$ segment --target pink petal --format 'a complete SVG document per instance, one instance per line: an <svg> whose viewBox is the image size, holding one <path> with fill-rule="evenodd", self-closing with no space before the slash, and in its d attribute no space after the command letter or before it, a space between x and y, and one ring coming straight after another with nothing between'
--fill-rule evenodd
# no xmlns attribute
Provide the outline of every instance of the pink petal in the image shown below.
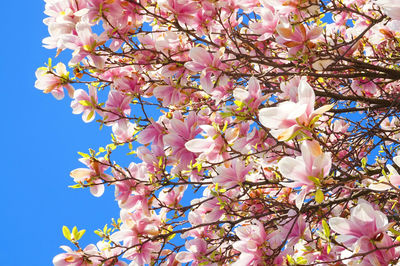
<svg viewBox="0 0 400 266"><path fill-rule="evenodd" d="M200 153L204 152L208 153L212 151L215 145L214 141L211 139L207 139L209 138L205 139L193 139L185 143L185 145L186 149L192 152L195 152Z"/></svg>
<svg viewBox="0 0 400 266"><path fill-rule="evenodd" d="M210 53L207 52L204 48L198 47L194 47L190 50L189 55L191 59L192 57L193 61L194 61L204 65L205 66L211 66L213 58Z"/></svg>
<svg viewBox="0 0 400 266"><path fill-rule="evenodd" d="M352 227L352 223L351 223L346 219L339 217L334 217L330 219L329 220L329 226L332 227L330 228L336 232L336 233L345 235L349 234L353 234Z"/></svg>
<svg viewBox="0 0 400 266"><path fill-rule="evenodd" d="M90 187L90 191L93 196L98 197L102 196L104 192L105 188L104 190L104 185L102 184L100 185L95 185Z"/></svg>

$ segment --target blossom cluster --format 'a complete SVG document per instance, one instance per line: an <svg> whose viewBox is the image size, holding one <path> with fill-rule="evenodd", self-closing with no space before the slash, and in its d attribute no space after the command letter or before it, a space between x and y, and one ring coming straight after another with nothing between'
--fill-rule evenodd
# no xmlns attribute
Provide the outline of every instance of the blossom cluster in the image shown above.
<svg viewBox="0 0 400 266"><path fill-rule="evenodd" d="M112 140L107 146L81 154L84 167L72 170L73 188L89 188L92 196L99 197L113 186L121 217L96 232L101 241L82 248L79 241L85 231L64 229L64 235L75 247L61 246L64 252L53 257L53 265L182 265L296 265L301 264L396 265L400 255L399 187L400 183L400 114L400 5L386 0L226 0L46 0L45 12L49 35L43 41L44 47L56 50L57 55L69 49L72 53L70 61L37 69L35 87L61 100L66 90L71 99L72 113L80 115L85 123L96 121L112 131ZM110 158L124 146L129 148L129 164L123 165Z"/></svg>

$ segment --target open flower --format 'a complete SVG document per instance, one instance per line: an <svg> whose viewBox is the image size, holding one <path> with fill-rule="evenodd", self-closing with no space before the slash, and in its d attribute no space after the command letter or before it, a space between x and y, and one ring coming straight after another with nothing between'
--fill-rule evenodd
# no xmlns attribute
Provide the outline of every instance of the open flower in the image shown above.
<svg viewBox="0 0 400 266"><path fill-rule="evenodd" d="M375 3L380 7L381 7L385 14L386 14L391 18L395 20L400 20L400 2L396 1L388 0L375 0Z"/></svg>
<svg viewBox="0 0 400 266"><path fill-rule="evenodd" d="M82 118L83 121L87 123L93 121L95 114L98 99L97 94L96 88L92 86L89 86L89 94L87 94L84 90L80 89L76 90L74 94L74 101L71 102L71 107L73 110L73 114L78 114L83 113Z"/></svg>
<svg viewBox="0 0 400 266"><path fill-rule="evenodd" d="M354 253L370 253L363 259L371 262L367 265L388 265L389 261L395 258L396 254L395 248L390 246L394 244L392 239L388 236L386 232L394 223L388 223L388 219L382 212L375 210L367 201L360 199L357 206L352 209L349 219L347 219L340 217L334 217L329 220L329 224L332 229L340 235L335 239L339 242L341 242L347 247L352 249ZM380 248L389 247L386 249L378 250L372 253L377 247Z"/></svg>
<svg viewBox="0 0 400 266"><path fill-rule="evenodd" d="M279 140L284 141L296 136L294 134L298 132L302 129L306 129L313 126L314 118L331 109L334 105L326 105L314 110L315 100L315 94L311 86L307 83L305 79L302 79L299 84L298 89L298 98L297 102L287 101L280 103L275 107L272 107L261 109L259 113L259 118L262 125L271 129L270 133Z"/></svg>
<svg viewBox="0 0 400 266"><path fill-rule="evenodd" d="M43 67L38 69L35 74L37 79L35 83L35 87L41 90L45 93L51 93L57 100L64 99L64 88L68 90L68 95L72 98L74 94L74 89L71 84L68 83L69 72L66 70L66 66L60 62L54 68L54 73L48 69Z"/></svg>
<svg viewBox="0 0 400 266"><path fill-rule="evenodd" d="M388 184L389 183L395 186L395 187L399 187L400 185L400 175L392 165L386 165L390 172L388 175L381 176L378 180L378 182L373 182L373 183L369 185L369 188L374 190L383 191L388 190L392 188L393 187ZM400 156L397 156L393 158L394 163L398 166L400 166Z"/></svg>
<svg viewBox="0 0 400 266"><path fill-rule="evenodd" d="M282 182L287 187L295 188L299 186L303 188L299 195L297 195L296 202L296 206L300 208L304 200L305 195L319 184L321 179L322 179L328 175L331 167L331 154L322 152L321 148L316 141L304 141L301 146L301 153L302 155L295 158L289 157L285 157L280 160L278 164L279 171L281 172L284 177L290 180L290 182Z"/></svg>
<svg viewBox="0 0 400 266"><path fill-rule="evenodd" d="M221 72L220 70L224 68L224 64L220 61L224 53L224 49L222 48L215 53L214 54L210 53L203 48L199 47L194 47L190 50L189 54L190 58L194 61L186 62L185 67L190 70L196 72L201 72L200 78L200 82L202 87L207 93L211 93L211 89L213 88L212 76L217 77L219 76Z"/></svg>

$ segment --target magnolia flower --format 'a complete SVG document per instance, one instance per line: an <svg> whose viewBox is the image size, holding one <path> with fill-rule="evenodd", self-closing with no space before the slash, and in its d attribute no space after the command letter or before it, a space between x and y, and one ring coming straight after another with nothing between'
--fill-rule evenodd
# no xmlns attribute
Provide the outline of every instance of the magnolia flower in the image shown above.
<svg viewBox="0 0 400 266"><path fill-rule="evenodd" d="M199 47L194 47L190 50L189 54L190 58L194 61L186 62L185 67L190 70L196 72L201 72L200 81L201 85L206 92L211 93L211 89L213 88L212 76L216 77L220 75L221 71L220 70L225 65L220 61L224 53L224 49L222 48L213 54L209 52L203 48Z"/></svg>
<svg viewBox="0 0 400 266"><path fill-rule="evenodd" d="M131 111L130 103L132 99L132 97L120 92L116 90L112 90L109 94L105 106L104 111L102 115L103 115L105 121L110 123L111 124L115 123L118 119L125 117L129 115Z"/></svg>
<svg viewBox="0 0 400 266"><path fill-rule="evenodd" d="M369 188L374 190L383 191L388 190L392 188L393 187L386 183L389 183L395 186L395 187L399 187L400 185L400 175L392 165L386 165L390 172L388 175L386 175L379 177L378 182L373 182L373 183L369 185ZM397 156L393 158L394 163L398 166L400 166L400 156Z"/></svg>
<svg viewBox="0 0 400 266"><path fill-rule="evenodd" d="M87 123L92 121L94 120L97 103L98 99L97 95L97 91L95 87L91 86L89 86L89 94L85 91L81 89L76 90L74 94L74 101L71 102L71 107L73 110L72 114L78 114L83 113L82 116L82 120Z"/></svg>
<svg viewBox="0 0 400 266"><path fill-rule="evenodd" d="M105 58L101 56L95 54L97 46L104 44L104 40L92 32L90 23L86 20L83 20L76 24L76 31L77 35L71 34L67 34L63 36L62 40L65 47L69 49L74 50L72 59L70 60L70 64L75 65L82 61L86 56L96 68L103 69L105 62Z"/></svg>
<svg viewBox="0 0 400 266"><path fill-rule="evenodd" d="M185 263L192 262L191 266L192 265L198 265L202 261L205 256L207 252L207 242L203 239L193 239L185 242L185 248L189 251L183 251L179 252L176 256L176 260L181 263Z"/></svg>
<svg viewBox="0 0 400 266"><path fill-rule="evenodd" d="M389 261L395 258L396 254L395 248L393 247L372 252L371 251L377 248L389 247L394 244L392 239L387 235L386 231L393 226L393 223L388 223L387 217L381 212L374 209L369 202L362 199L360 199L357 206L352 209L349 219L347 219L340 217L334 217L329 220L329 225L336 233L341 234L335 239L339 242L341 242L347 247L352 249L354 253L370 253L363 259L371 262L367 265L388 265Z"/></svg>
<svg viewBox="0 0 400 266"><path fill-rule="evenodd" d="M375 0L375 2L384 12L386 14L391 18L395 20L400 20L400 3L399 1L387 0Z"/></svg>
<svg viewBox="0 0 400 266"><path fill-rule="evenodd" d="M73 265L80 266L99 265L100 263L100 258L95 256L98 256L98 250L96 246L92 244L90 244L82 250L74 251L69 247L67 246L61 246L60 248L64 250L66 252L56 255L53 259L53 265L58 266L69 266ZM92 255L92 256L89 260L87 257L87 255Z"/></svg>
<svg viewBox="0 0 400 266"><path fill-rule="evenodd" d="M285 141L295 136L295 133L304 128L311 127L314 122L314 118L331 109L334 105L326 105L314 110L315 100L315 95L311 86L307 83L305 79L302 79L299 84L298 89L298 98L297 102L287 101L279 103L276 107L272 107L261 109L259 113L259 118L262 125L271 129L270 133L276 138L281 141Z"/></svg>
<svg viewBox="0 0 400 266"><path fill-rule="evenodd" d="M244 161L236 158L237 159L232 160L232 165L231 163L230 167L225 167L225 165L220 165L222 166L217 167L216 172L217 170L218 175L213 178L213 183L217 183L223 187L225 188L229 188L233 187L246 180L246 176L248 173L252 168L252 164L250 164L246 166Z"/></svg>
<svg viewBox="0 0 400 266"><path fill-rule="evenodd" d="M64 95L64 88L68 90L68 95L72 98L74 94L74 89L71 84L68 83L69 72L66 70L66 66L60 62L54 68L54 73L51 73L48 69L44 67L37 70L35 74L37 79L35 83L35 87L41 90L45 93L50 93L58 100L63 99Z"/></svg>
<svg viewBox="0 0 400 266"><path fill-rule="evenodd" d="M263 225L260 221L254 220L252 224L243 225L234 230L240 240L233 243L233 247L241 253L238 260L232 265L238 266L243 265L259 265L262 261L264 249L263 245L267 239L267 235L265 229Z"/></svg>
<svg viewBox="0 0 400 266"><path fill-rule="evenodd" d="M233 92L233 95L235 99L246 104L247 107L252 110L257 110L259 106L266 98L265 95L263 98L261 91L259 82L255 77L251 77L248 82L247 87L244 89L240 88L236 88Z"/></svg>
<svg viewBox="0 0 400 266"><path fill-rule="evenodd" d="M78 160L89 168L78 168L72 171L71 171L70 175L76 183L83 183L87 182L88 185L90 185L90 193L96 197L100 197L104 192L104 186L103 184L104 180L109 180L112 178L108 175L103 172L109 168L109 167L103 158L98 160L94 160L90 158L82 158Z"/></svg>
<svg viewBox="0 0 400 266"><path fill-rule="evenodd" d="M294 26L289 23L280 21L282 22L276 26L276 30L278 34L277 38L277 42L282 44L288 47L289 51L288 50L289 55L296 55L297 52L301 51L305 51L306 46L311 49L316 45L310 41L317 38L322 34L323 28L318 26L314 27L310 29L306 28L303 24L298 24Z"/></svg>
<svg viewBox="0 0 400 266"><path fill-rule="evenodd" d="M304 141L301 146L301 153L302 155L295 158L289 157L285 157L280 160L278 164L279 171L281 172L284 177L291 180L291 182L281 182L287 187L295 188L299 186L303 188L299 195L297 195L296 202L296 206L300 209L301 206L307 193L316 187L317 183L322 179L328 175L331 167L331 155L328 153L323 153L319 144L315 141Z"/></svg>

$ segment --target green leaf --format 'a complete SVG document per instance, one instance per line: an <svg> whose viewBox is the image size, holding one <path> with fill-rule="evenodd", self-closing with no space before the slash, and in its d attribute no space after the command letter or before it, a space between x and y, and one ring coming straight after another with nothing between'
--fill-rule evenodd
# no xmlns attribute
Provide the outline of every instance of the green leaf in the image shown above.
<svg viewBox="0 0 400 266"><path fill-rule="evenodd" d="M67 187L75 189L78 188L82 188L82 185L80 184L76 184L74 185L69 186Z"/></svg>
<svg viewBox="0 0 400 266"><path fill-rule="evenodd" d="M296 260L296 263L299 264L307 264L308 263L307 259L306 259L302 257L298 257Z"/></svg>
<svg viewBox="0 0 400 266"><path fill-rule="evenodd" d="M81 238L84 234L86 231L84 228L83 230L81 230L77 233L76 240L82 239Z"/></svg>
<svg viewBox="0 0 400 266"><path fill-rule="evenodd" d="M228 113L220 113L221 117L224 118L231 117L234 115L230 112L226 112Z"/></svg>
<svg viewBox="0 0 400 266"><path fill-rule="evenodd" d="M225 120L224 126L222 130L222 132L225 132L227 128L228 124L227 120L226 122Z"/></svg>
<svg viewBox="0 0 400 266"><path fill-rule="evenodd" d="M90 101L86 100L80 100L79 103L84 106L92 106L92 103Z"/></svg>
<svg viewBox="0 0 400 266"><path fill-rule="evenodd" d="M76 226L74 226L72 230L72 235L75 240L76 240L76 238L78 231Z"/></svg>
<svg viewBox="0 0 400 266"><path fill-rule="evenodd" d="M169 236L167 240L169 241L173 239L176 235L177 234L173 234Z"/></svg>
<svg viewBox="0 0 400 266"><path fill-rule="evenodd" d="M88 154L80 152L77 153L84 158L90 158L90 156Z"/></svg>
<svg viewBox="0 0 400 266"><path fill-rule="evenodd" d="M94 111L92 110L89 114L86 119L89 121L93 116L94 115Z"/></svg>
<svg viewBox="0 0 400 266"><path fill-rule="evenodd" d="M390 228L389 231L395 235L398 236L400 236L400 232L392 228Z"/></svg>
<svg viewBox="0 0 400 266"><path fill-rule="evenodd" d="M317 185L317 187L321 186L320 180L317 178L312 176L308 176L308 179L314 183L316 187Z"/></svg>
<svg viewBox="0 0 400 266"><path fill-rule="evenodd" d="M288 254L287 255L287 259L290 264L295 264L295 262L293 258L293 257Z"/></svg>
<svg viewBox="0 0 400 266"><path fill-rule="evenodd" d="M64 237L70 241L71 241L71 233L67 226L63 226L62 229L62 230Z"/></svg>
<svg viewBox="0 0 400 266"><path fill-rule="evenodd" d="M104 235L101 230L95 230L94 233L100 237L103 237Z"/></svg>
<svg viewBox="0 0 400 266"><path fill-rule="evenodd" d="M330 230L329 226L324 218L322 221L322 225L324 234L327 238L328 240L330 236Z"/></svg>
<svg viewBox="0 0 400 266"><path fill-rule="evenodd" d="M324 198L324 193L319 189L318 188L315 194L315 201L320 204L321 203L323 202Z"/></svg>
<svg viewBox="0 0 400 266"><path fill-rule="evenodd" d="M365 157L361 159L362 167L364 169L365 169L367 162L367 158Z"/></svg>
<svg viewBox="0 0 400 266"><path fill-rule="evenodd" d="M315 123L320 119L321 115L318 115L316 116L310 121L309 126L311 129Z"/></svg>

